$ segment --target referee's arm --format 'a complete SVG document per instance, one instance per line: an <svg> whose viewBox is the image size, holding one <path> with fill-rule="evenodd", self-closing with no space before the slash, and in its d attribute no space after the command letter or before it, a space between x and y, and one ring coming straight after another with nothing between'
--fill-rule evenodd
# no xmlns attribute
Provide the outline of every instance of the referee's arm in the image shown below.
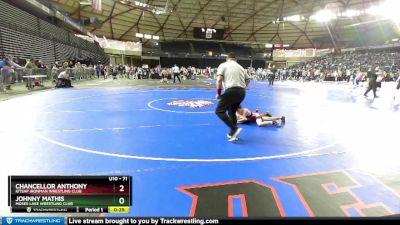
<svg viewBox="0 0 400 225"><path fill-rule="evenodd" d="M219 99L221 98L223 82L223 75L219 74L217 76L217 93L216 98Z"/></svg>
<svg viewBox="0 0 400 225"><path fill-rule="evenodd" d="M246 88L248 87L250 82L250 78L248 78L245 80Z"/></svg>
<svg viewBox="0 0 400 225"><path fill-rule="evenodd" d="M250 80L249 74L246 72L245 73L245 80L246 88L249 86Z"/></svg>

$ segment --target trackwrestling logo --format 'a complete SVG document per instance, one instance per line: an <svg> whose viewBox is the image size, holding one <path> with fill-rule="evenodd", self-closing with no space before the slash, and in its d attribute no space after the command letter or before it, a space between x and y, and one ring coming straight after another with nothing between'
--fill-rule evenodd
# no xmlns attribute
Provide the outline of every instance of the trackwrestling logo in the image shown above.
<svg viewBox="0 0 400 225"><path fill-rule="evenodd" d="M64 217L3 217L2 220L2 224L5 225L64 225L65 221Z"/></svg>
<svg viewBox="0 0 400 225"><path fill-rule="evenodd" d="M178 101L174 101L167 103L167 105L174 106L184 107L189 108L200 108L212 105L214 105L214 103L210 101L202 100L176 100Z"/></svg>

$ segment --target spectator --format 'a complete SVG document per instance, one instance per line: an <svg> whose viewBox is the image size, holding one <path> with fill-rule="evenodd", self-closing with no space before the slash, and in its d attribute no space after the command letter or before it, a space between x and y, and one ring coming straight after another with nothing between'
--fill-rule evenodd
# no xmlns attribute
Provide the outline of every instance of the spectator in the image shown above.
<svg viewBox="0 0 400 225"><path fill-rule="evenodd" d="M1 79L7 90L11 90L11 80L16 68L24 68L14 62L13 63L13 58L10 56L4 58L4 60L0 61Z"/></svg>
<svg viewBox="0 0 400 225"><path fill-rule="evenodd" d="M70 76L71 72L71 69L69 68L59 74L58 77L57 83L56 84L56 88L69 88L74 87L71 84Z"/></svg>
<svg viewBox="0 0 400 225"><path fill-rule="evenodd" d="M95 68L95 71L98 78L99 80L101 73L101 65L97 65Z"/></svg>

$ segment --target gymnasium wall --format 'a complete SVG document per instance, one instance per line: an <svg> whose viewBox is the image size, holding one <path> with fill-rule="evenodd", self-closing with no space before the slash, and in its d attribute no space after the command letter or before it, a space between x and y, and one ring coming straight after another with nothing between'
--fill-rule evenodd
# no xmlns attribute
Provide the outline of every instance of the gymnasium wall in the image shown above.
<svg viewBox="0 0 400 225"><path fill-rule="evenodd" d="M193 66L199 68L203 68L210 67L214 68L218 67L221 63L225 62L225 59L199 58L169 58L163 57L160 59L162 67L171 67L175 65L188 67L189 66ZM253 60L253 62L250 61L252 60L238 60L238 63L244 67L244 68L248 68L252 63L252 67L257 68L265 68L265 61L263 60Z"/></svg>

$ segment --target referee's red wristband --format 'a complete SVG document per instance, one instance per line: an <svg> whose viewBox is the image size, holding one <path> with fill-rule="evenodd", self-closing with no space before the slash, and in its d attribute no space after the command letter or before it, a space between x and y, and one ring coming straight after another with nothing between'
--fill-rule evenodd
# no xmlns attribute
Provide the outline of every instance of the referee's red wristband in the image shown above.
<svg viewBox="0 0 400 225"><path fill-rule="evenodd" d="M217 89L217 94L220 95L222 94L222 89Z"/></svg>

